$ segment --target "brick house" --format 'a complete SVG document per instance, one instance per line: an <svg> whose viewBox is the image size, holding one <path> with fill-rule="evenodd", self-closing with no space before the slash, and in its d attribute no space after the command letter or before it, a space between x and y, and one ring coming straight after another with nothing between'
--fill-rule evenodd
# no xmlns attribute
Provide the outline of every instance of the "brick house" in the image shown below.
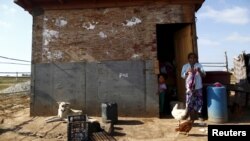
<svg viewBox="0 0 250 141"><path fill-rule="evenodd" d="M159 64L171 63L172 67L172 71L167 75L167 84L174 90L169 93L176 93L180 102L185 99L184 90L184 80L181 79L180 74L182 65L187 62L187 54L190 52L197 52L197 41L195 21L195 13L201 6L204 0L118 0L114 1L110 0L64 0L15 0L15 3L22 7L33 16L32 51L32 86L30 111L31 115L55 115L57 112L57 101L66 101L70 102L73 108L81 109L89 115L101 115L101 102L116 102L118 105L118 110L119 116L159 116L159 97L156 95L158 87L157 79L158 75L161 71Z"/></svg>

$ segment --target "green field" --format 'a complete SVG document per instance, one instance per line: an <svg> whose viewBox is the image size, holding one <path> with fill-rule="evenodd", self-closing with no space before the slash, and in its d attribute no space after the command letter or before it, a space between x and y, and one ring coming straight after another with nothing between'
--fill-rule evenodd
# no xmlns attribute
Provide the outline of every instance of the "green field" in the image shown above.
<svg viewBox="0 0 250 141"><path fill-rule="evenodd" d="M30 77L12 77L0 76L0 90L2 90L8 87L17 83L29 81L27 80L30 80Z"/></svg>

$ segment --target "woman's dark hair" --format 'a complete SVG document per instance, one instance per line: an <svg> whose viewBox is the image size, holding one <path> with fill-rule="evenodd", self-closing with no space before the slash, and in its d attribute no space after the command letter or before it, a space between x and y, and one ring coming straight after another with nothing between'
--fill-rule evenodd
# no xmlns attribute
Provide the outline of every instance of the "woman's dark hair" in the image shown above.
<svg viewBox="0 0 250 141"><path fill-rule="evenodd" d="M198 57L196 53L191 52L191 53L188 54L188 59L192 56L196 56L194 57L198 59Z"/></svg>

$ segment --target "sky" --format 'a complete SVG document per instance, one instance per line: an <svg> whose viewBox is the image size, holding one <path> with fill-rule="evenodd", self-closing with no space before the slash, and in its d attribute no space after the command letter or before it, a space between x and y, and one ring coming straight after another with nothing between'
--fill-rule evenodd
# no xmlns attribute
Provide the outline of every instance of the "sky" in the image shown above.
<svg viewBox="0 0 250 141"><path fill-rule="evenodd" d="M198 46L199 60L202 64L202 62L218 62L218 63L226 61L225 56L225 51L228 57L229 69L233 67L233 58L236 57L244 51L246 53L250 53L250 0L206 0L196 14L197 19L196 23L196 27L198 39ZM211 69L210 67L206 70ZM221 68L215 68L218 69L223 69Z"/></svg>
<svg viewBox="0 0 250 141"><path fill-rule="evenodd" d="M31 67L30 62L23 62L26 61L31 61L31 54L32 32L32 16L26 11L14 3L13 0L0 0L0 68L0 72L29 72L31 71ZM2 57L12 58L14 59L25 60L23 61L18 61L7 59L1 58ZM10 64L13 63L18 63L18 65L16 64ZM27 65L24 64L29 64Z"/></svg>
<svg viewBox="0 0 250 141"><path fill-rule="evenodd" d="M198 49L199 61L203 63L207 62L222 63L226 62L225 56L225 52L227 53L229 65L229 69L233 67L233 57L236 57L244 51L250 53L250 0L206 0L201 7L196 13L196 27L198 39ZM19 61L2 58L4 57L22 60L31 61L32 27L32 16L26 11L14 3L13 0L0 0L0 68L0 72L31 72L31 67L30 62ZM226 68L214 68L217 70L223 70ZM212 68L205 68L205 70L211 70ZM12 64L17 63L19 64Z"/></svg>

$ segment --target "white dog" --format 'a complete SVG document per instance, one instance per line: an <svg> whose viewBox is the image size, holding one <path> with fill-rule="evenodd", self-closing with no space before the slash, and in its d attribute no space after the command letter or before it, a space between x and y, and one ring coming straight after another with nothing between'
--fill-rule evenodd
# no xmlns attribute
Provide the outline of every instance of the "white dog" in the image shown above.
<svg viewBox="0 0 250 141"><path fill-rule="evenodd" d="M47 124L48 122L61 121L67 121L67 116L72 115L80 115L82 114L82 110L75 110L70 108L70 103L66 102L58 102L59 106L58 109L58 113L56 117L52 117L48 119L46 119Z"/></svg>

